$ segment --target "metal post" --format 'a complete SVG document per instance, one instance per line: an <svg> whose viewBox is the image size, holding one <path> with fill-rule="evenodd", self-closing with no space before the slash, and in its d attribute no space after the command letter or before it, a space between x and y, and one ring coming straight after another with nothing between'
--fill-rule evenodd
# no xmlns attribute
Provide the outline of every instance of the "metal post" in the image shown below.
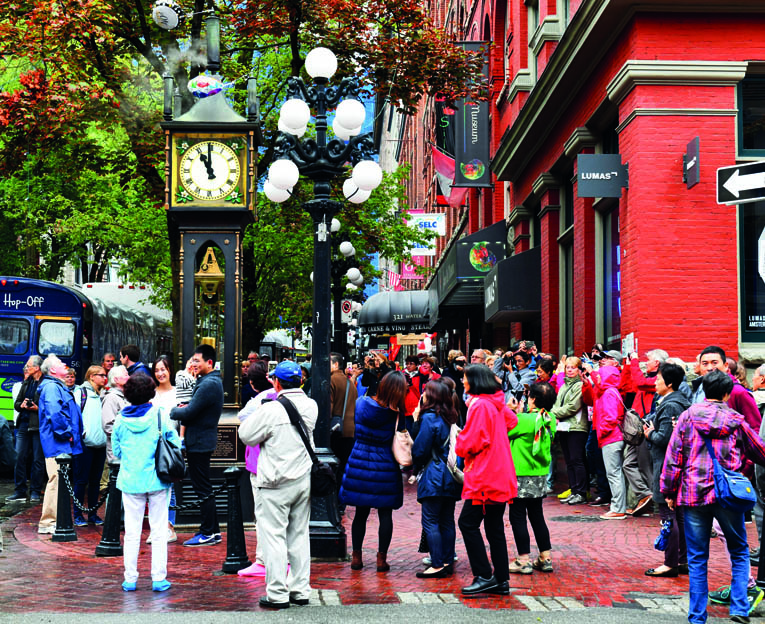
<svg viewBox="0 0 765 624"><path fill-rule="evenodd" d="M247 555L244 532L239 483L243 468L234 466L224 471L227 487L228 504L227 515L227 555L222 567L223 573L234 573L251 565Z"/></svg>
<svg viewBox="0 0 765 624"><path fill-rule="evenodd" d="M121 491L116 487L116 483L120 467L120 463L109 463L109 467L110 471L108 485L108 497L106 503L106 507L102 535L100 543L96 546L95 555L104 557L119 556L123 556L123 550L120 541L121 511Z"/></svg>
<svg viewBox="0 0 765 624"><path fill-rule="evenodd" d="M330 252L331 239L330 226L331 220L340 209L340 203L328 200L316 199L306 203L305 207L312 217L314 225L314 268L313 291L313 333L312 356L312 397L318 404L318 418L314 432L314 442L317 447L328 448L330 439L329 429L331 416L330 393L330 335L331 275Z"/></svg>
<svg viewBox="0 0 765 624"><path fill-rule="evenodd" d="M66 485L66 481L71 473L72 456L68 454L63 454L56 457L58 465L57 511L55 532L52 537L52 542L62 542L77 541L77 536L74 530L72 516L71 501L68 489Z"/></svg>

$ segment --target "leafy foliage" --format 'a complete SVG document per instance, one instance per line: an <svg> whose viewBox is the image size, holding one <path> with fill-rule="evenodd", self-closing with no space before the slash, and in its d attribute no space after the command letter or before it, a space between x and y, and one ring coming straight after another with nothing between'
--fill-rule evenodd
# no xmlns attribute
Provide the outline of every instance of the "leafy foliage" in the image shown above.
<svg viewBox="0 0 765 624"><path fill-rule="evenodd" d="M178 242L168 231L162 204L164 197L164 137L160 128L163 73L173 76L185 112L193 103L186 82L205 69L203 10L209 8L207 0L194 0L186 26L169 32L154 25L148 0L0 0L0 49L7 51L0 59L0 199L7 227L0 234L0 269L4 272L58 279L65 262L79 263L85 279L99 279L108 263L118 261L129 279L150 283L165 303L178 301ZM449 98L480 91L481 60L452 45L431 24L417 0L248 0L244 3L221 0L216 7L222 21L221 52L226 79L235 83L229 94L240 113L246 103L246 76L257 76L265 138L257 168L263 174L272 156L278 110L284 99L287 77L301 73L305 50L319 43L333 49L339 58L339 75L357 75L369 90L411 112L424 94L440 93ZM307 318L310 302L311 226L299 203L313 194L304 184L290 203L276 207L260 196L258 221L248 229L244 241L246 331L256 334L277 325L292 326ZM343 216L343 232L358 249L406 260L406 249L422 235L400 222L406 207L401 184L405 170L393 174L365 205L349 205ZM361 265L366 277L375 275L370 266Z"/></svg>

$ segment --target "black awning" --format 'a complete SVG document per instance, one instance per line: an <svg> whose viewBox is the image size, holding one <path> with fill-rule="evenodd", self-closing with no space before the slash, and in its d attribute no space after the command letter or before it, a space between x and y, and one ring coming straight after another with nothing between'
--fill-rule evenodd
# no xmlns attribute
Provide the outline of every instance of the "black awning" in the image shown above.
<svg viewBox="0 0 765 624"><path fill-rule="evenodd" d="M402 333L414 333L427 331L430 326L428 299L428 291L391 291L378 293L369 298L363 305L359 315L358 325L363 328L366 333L387 333L391 334Z"/></svg>
<svg viewBox="0 0 765 624"><path fill-rule="evenodd" d="M485 321L491 323L504 323L528 320L538 316L541 312L541 246L510 257L498 263L487 276L484 282L484 297Z"/></svg>

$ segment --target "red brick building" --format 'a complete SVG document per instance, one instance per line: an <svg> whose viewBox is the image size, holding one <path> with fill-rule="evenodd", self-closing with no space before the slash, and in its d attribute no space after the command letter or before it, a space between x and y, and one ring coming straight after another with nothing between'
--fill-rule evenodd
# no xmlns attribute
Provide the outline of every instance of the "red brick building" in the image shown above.
<svg viewBox="0 0 765 624"><path fill-rule="evenodd" d="M765 236L759 253L759 237L765 230L765 203L725 206L716 203L716 169L765 158L765 1L742 0L726 3L708 0L489 0L446 3L436 0L428 4L437 22L457 39L491 41L488 66L491 89L491 167L496 180L493 188L470 191L465 207L452 209L436 206L437 187L430 155L436 124L434 102L425 102L420 115L405 122L399 160L412 162L411 208L447 212L447 235L439 243L434 263L438 269L430 280L432 325L445 335L440 346L465 348L507 346L515 338L534 338L544 351L579 353L598 341L620 350L623 338L634 336L641 352L658 346L689 361L706 344L716 344L753 362L765 358ZM507 228L507 257L486 280L450 283L449 254L459 254L459 241L501 221ZM582 197L579 154L619 154L629 181L616 197ZM697 137L699 154L686 165L684 155ZM698 183L690 186L683 174L698 175Z"/></svg>

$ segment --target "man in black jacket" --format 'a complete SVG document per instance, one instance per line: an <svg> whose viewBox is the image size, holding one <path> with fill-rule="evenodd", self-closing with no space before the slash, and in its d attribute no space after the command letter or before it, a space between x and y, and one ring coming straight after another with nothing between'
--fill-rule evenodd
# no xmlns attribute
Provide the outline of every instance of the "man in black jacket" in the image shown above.
<svg viewBox="0 0 765 624"><path fill-rule="evenodd" d="M220 373L215 369L216 351L209 345L204 344L197 347L191 359L197 373L197 379L190 403L172 409L170 417L181 422L185 427L185 444L189 475L193 487L200 501L201 526L198 532L191 538L184 542L184 546L194 546L213 545L222 542L214 497L210 496L212 489L210 478L210 460L217 443L217 427L222 411L224 395Z"/></svg>
<svg viewBox="0 0 765 624"><path fill-rule="evenodd" d="M24 367L25 376L14 403L14 408L19 414L16 424L17 429L16 444L16 463L14 475L14 481L15 489L14 494L5 500L10 501L23 501L27 499L27 464L30 454L32 458L32 466L30 478L30 501L34 503L41 500L40 494L46 480L45 469L45 460L40 440L38 409L38 387L42 374L40 368L42 361L41 357L34 355L29 358Z"/></svg>

